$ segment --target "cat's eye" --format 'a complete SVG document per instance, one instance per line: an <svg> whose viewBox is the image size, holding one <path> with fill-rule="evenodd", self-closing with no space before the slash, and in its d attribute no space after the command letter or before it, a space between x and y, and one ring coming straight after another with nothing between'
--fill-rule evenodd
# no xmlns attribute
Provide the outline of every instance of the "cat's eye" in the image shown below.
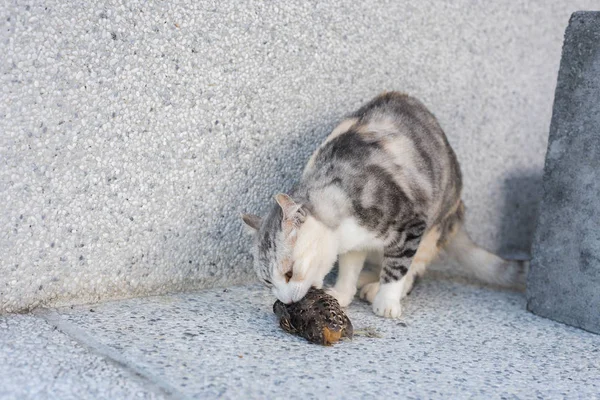
<svg viewBox="0 0 600 400"><path fill-rule="evenodd" d="M288 283L291 279L293 275L292 271L288 271L285 275L286 283Z"/></svg>

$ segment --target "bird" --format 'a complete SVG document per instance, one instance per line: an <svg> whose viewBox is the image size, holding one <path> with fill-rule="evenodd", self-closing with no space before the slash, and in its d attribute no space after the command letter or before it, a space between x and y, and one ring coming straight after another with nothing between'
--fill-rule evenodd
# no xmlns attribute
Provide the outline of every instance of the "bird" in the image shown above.
<svg viewBox="0 0 600 400"><path fill-rule="evenodd" d="M344 312L336 299L323 290L312 287L304 298L297 302L287 305L278 300L273 304L273 311L279 319L279 325L286 332L300 336L313 343L328 346L338 342L343 338L353 339L353 327L351 321Z"/></svg>

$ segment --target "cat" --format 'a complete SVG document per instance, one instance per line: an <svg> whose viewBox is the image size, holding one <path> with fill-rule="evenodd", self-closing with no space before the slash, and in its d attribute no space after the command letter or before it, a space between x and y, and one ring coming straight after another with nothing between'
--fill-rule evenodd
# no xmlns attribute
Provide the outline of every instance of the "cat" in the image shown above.
<svg viewBox="0 0 600 400"><path fill-rule="evenodd" d="M249 214L242 214L243 222L255 233L254 266L259 279L272 290L277 299L287 304L301 300L312 286L321 288L325 277L339 260L338 281L327 291L344 307L349 306L359 288L360 297L370 302L375 314L394 319L401 315L401 299L409 293L417 277L423 274L427 265L443 252L471 271L483 281L506 286L518 286L524 282L526 265L522 262L505 260L475 245L464 229L465 208L461 199L462 175L456 156L435 117L419 100L398 92L384 92L342 120L310 158L297 185L289 194L278 194L268 215L264 218ZM380 262L380 274L373 279L367 272L360 273L367 257Z"/></svg>

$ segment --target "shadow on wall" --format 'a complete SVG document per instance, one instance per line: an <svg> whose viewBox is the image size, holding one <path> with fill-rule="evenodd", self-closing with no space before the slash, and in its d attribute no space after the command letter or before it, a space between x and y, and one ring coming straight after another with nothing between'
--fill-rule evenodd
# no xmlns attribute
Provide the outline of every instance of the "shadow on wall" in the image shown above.
<svg viewBox="0 0 600 400"><path fill-rule="evenodd" d="M280 192L288 192L298 181L309 157L344 115L321 115L316 118L305 122L292 132L284 132L274 141L263 141L260 145L262 158L253 160L253 164L246 169L238 171L235 178L223 188L220 197L235 199L231 203L222 205L221 212L214 216L198 215L199 218L205 219L203 229L197 233L197 243L211 250L201 250L199 254L190 254L190 259L194 261L195 269L188 272L188 278L194 280L201 286L232 283L232 276L234 282L242 282L248 279L248 273L253 278L251 249L253 238L245 231L241 218L241 213L251 213L264 216L275 202L273 196ZM229 151L222 162L237 163L242 151ZM205 276L197 269L206 266L209 276ZM233 188L241 189L241 193L228 192Z"/></svg>
<svg viewBox="0 0 600 400"><path fill-rule="evenodd" d="M533 237L537 221L538 210L542 195L542 171L523 170L509 173L503 184L504 197L501 212L498 253L508 258L516 258L521 259L530 257Z"/></svg>

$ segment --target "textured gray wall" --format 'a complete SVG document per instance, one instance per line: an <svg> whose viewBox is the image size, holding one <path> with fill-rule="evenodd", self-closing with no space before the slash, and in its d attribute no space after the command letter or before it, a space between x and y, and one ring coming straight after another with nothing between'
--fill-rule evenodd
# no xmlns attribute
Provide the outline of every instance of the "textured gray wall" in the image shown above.
<svg viewBox="0 0 600 400"><path fill-rule="evenodd" d="M571 11L597 6L599 1L501 1L497 2L449 1L362 2L339 0L321 3L212 1L160 2L50 1L2 2L0 9L0 95L0 195L4 202L0 216L0 310L13 311L41 304L62 304L234 283L250 278L249 241L243 236L238 217L239 210L263 212L275 192L291 187L312 150L342 116L384 89L399 89L420 97L439 118L462 162L470 231L489 248L515 252L529 249L563 33Z"/></svg>

